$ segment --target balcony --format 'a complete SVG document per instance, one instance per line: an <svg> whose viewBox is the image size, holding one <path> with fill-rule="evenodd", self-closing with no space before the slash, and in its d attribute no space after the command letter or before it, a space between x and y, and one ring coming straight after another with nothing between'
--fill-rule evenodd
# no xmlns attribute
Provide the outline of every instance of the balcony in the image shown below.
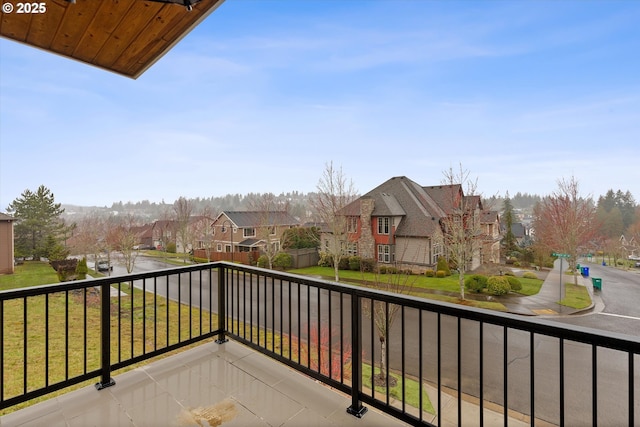
<svg viewBox="0 0 640 427"><path fill-rule="evenodd" d="M223 262L218 262L146 273L0 292L0 379L0 407L4 410L90 380L98 384L69 392L1 417L0 425L208 425L346 425L634 425L640 405L638 398L640 341L636 337L604 335L599 331L452 305ZM397 383L394 387L371 387L371 370L383 362L388 368L375 376L384 384ZM190 346L176 355L167 353Z"/></svg>

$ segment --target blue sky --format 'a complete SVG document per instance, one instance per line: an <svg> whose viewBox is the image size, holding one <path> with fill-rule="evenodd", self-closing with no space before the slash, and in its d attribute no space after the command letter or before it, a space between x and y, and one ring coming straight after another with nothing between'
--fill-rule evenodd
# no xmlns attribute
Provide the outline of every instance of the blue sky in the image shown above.
<svg viewBox="0 0 640 427"><path fill-rule="evenodd" d="M229 0L136 81L0 38L0 212L26 189L35 190L41 183L52 190L58 203L105 206L118 201L172 202L179 197L211 197L229 193L314 191L327 161L341 167L363 194L392 176L405 175L425 186L443 183L443 171L461 164L477 181L479 191L486 196L522 193L548 194L556 189L558 179L576 176L582 193L596 198L610 189L628 191L640 202L640 1L398 1L263 1Z"/></svg>

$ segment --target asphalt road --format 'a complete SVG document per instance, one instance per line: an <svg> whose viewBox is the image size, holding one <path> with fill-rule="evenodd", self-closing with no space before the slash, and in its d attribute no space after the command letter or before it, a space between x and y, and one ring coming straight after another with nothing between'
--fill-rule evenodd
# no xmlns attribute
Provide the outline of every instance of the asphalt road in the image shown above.
<svg viewBox="0 0 640 427"><path fill-rule="evenodd" d="M640 268L625 270L614 268L596 263L585 263L584 265L589 267L589 276L602 278L602 291L595 291L596 309L581 315L554 318L553 320L562 323L583 326L613 332L636 336L640 335Z"/></svg>

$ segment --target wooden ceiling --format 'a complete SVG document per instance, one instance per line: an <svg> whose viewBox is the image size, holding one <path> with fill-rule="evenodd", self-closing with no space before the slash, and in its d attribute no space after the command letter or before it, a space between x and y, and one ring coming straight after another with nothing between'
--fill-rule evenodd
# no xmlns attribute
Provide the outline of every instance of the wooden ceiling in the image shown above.
<svg viewBox="0 0 640 427"><path fill-rule="evenodd" d="M0 22L0 36L7 38L87 63L132 78L137 78L219 6L225 0L203 0L195 4L190 12L182 5L141 0L76 0L76 4L63 0L41 0L46 10L42 13L17 13L18 2L13 0L2 0L2 4L11 3L15 9L7 14L3 5Z"/></svg>

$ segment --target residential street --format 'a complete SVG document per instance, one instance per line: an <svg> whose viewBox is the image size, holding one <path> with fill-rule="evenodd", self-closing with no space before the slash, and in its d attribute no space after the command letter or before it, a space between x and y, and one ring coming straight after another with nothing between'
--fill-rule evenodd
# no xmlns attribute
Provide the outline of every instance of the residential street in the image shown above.
<svg viewBox="0 0 640 427"><path fill-rule="evenodd" d="M590 277L598 277L602 279L602 291L594 291L594 300L595 306L593 310L589 310L584 313L571 316L556 317L552 320L564 323L587 327L636 336L640 335L640 268L634 268L626 270L604 266L595 262L588 262L581 265L589 267ZM590 285L591 280L587 279L585 284Z"/></svg>

